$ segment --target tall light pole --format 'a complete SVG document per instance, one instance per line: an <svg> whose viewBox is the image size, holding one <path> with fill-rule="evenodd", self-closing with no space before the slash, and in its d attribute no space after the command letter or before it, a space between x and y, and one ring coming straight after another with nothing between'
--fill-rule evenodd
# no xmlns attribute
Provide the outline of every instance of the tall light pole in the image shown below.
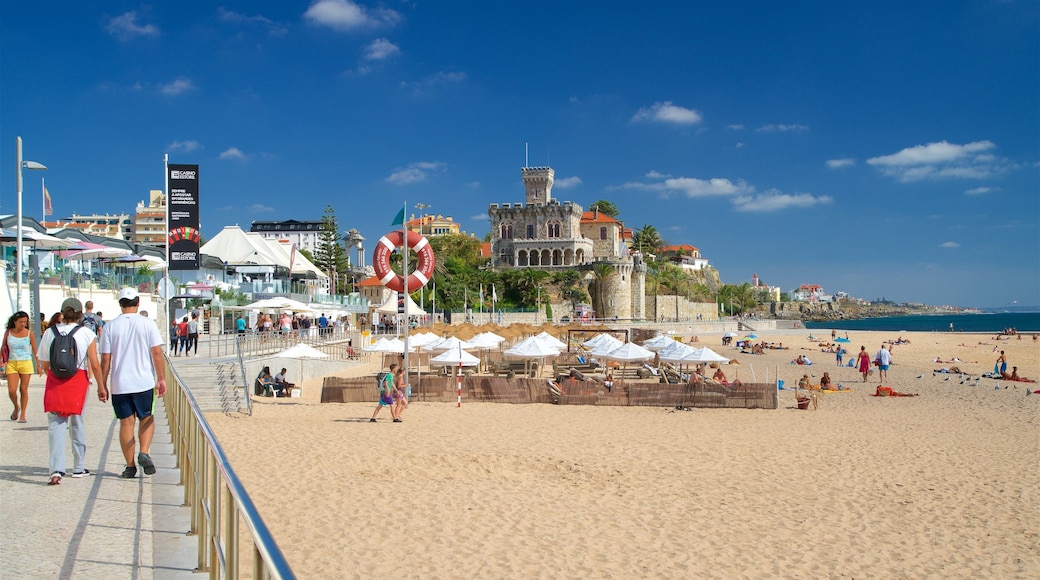
<svg viewBox="0 0 1040 580"><path fill-rule="evenodd" d="M23 218L22 201L23 184L22 169L43 170L48 169L43 164L32 161L23 161L22 154L22 140L19 135L16 139L17 181L17 213L16 234L17 238L16 253L16 289L17 293L16 302L16 311L21 311L22 291L22 272L21 261L23 257L22 222ZM32 312L29 319L33 319Z"/></svg>

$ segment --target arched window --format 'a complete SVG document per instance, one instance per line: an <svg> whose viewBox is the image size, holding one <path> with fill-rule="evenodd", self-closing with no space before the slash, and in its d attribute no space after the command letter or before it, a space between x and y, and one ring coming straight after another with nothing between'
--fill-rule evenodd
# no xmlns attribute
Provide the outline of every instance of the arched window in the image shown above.
<svg viewBox="0 0 1040 580"><path fill-rule="evenodd" d="M500 229L500 235L501 239L513 239L513 228L511 223L502 223Z"/></svg>
<svg viewBox="0 0 1040 580"><path fill-rule="evenodd" d="M560 223L555 221L547 224L547 238L559 238L561 230Z"/></svg>

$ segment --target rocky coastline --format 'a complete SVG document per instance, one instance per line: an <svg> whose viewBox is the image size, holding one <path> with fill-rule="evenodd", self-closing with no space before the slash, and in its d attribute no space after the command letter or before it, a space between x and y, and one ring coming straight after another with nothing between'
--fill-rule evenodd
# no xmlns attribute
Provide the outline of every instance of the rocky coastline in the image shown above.
<svg viewBox="0 0 1040 580"><path fill-rule="evenodd" d="M877 304L865 305L857 303L822 303L784 302L770 304L768 314L770 318L819 322L915 315L948 314L955 312L944 310L940 312L934 307L922 305L918 306L883 304ZM968 312L962 310L956 312Z"/></svg>

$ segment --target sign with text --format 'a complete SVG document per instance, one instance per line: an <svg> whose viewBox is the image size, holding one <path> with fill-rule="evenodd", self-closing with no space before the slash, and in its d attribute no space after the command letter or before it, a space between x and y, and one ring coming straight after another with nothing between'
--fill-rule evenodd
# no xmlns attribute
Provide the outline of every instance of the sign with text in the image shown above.
<svg viewBox="0 0 1040 580"><path fill-rule="evenodd" d="M177 165L169 164L168 169L168 182L169 186L167 203L168 209L168 242L169 270L198 270L200 263L199 249L201 236L199 229L200 222L199 205L199 165Z"/></svg>

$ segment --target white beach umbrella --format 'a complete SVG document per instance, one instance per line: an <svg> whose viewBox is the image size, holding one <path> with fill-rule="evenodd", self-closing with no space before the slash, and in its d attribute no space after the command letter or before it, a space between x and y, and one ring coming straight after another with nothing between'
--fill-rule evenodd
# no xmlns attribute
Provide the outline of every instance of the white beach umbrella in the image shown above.
<svg viewBox="0 0 1040 580"><path fill-rule="evenodd" d="M699 363L722 362L728 363L730 359L729 358L716 353L706 346L702 348L694 349L695 351L681 358L679 362L688 363Z"/></svg>
<svg viewBox="0 0 1040 580"><path fill-rule="evenodd" d="M667 335L659 334L652 338L643 342L643 346L651 350L657 351L677 342L675 339Z"/></svg>
<svg viewBox="0 0 1040 580"><path fill-rule="evenodd" d="M604 358L619 362L642 362L654 358L655 354L654 352L632 342L626 343L604 355Z"/></svg>
<svg viewBox="0 0 1040 580"><path fill-rule="evenodd" d="M562 349L566 348L566 344L550 334L544 331L533 337L536 339L550 346L558 349Z"/></svg>
<svg viewBox="0 0 1040 580"><path fill-rule="evenodd" d="M301 386L304 379L303 366L305 359L322 359L329 358L328 354L303 343L300 343L273 355L277 358L298 359L300 362L300 370L299 381Z"/></svg>
<svg viewBox="0 0 1040 580"><path fill-rule="evenodd" d="M457 347L464 350L470 348L465 342L458 338L453 336L451 336L426 345L421 350L434 352L443 351Z"/></svg>
<svg viewBox="0 0 1040 580"><path fill-rule="evenodd" d="M545 341L535 336L527 339L515 345L504 352L505 356L529 359L538 359L541 363L540 372L544 367L546 358L559 356L560 352L559 349L553 347Z"/></svg>
<svg viewBox="0 0 1040 580"><path fill-rule="evenodd" d="M684 358L694 353L697 349L686 344L674 340L672 344L658 351L659 361L677 363L685 362Z"/></svg>
<svg viewBox="0 0 1040 580"><path fill-rule="evenodd" d="M605 351L609 351L619 347L624 344L624 342L609 334L605 333L601 333L582 343L584 347L594 350Z"/></svg>

